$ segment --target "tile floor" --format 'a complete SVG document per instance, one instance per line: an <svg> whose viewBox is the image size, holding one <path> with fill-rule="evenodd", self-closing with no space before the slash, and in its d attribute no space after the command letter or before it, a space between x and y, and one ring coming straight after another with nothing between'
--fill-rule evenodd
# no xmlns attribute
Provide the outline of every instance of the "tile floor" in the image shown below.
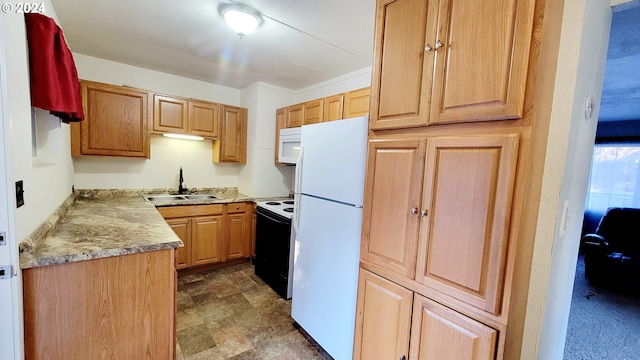
<svg viewBox="0 0 640 360"><path fill-rule="evenodd" d="M221 360L234 359L269 360L273 359L284 360L320 360L332 359L300 330L290 316L291 302L283 299L278 295L255 274L253 266L248 263L197 274L183 276L178 279L177 360Z"/></svg>

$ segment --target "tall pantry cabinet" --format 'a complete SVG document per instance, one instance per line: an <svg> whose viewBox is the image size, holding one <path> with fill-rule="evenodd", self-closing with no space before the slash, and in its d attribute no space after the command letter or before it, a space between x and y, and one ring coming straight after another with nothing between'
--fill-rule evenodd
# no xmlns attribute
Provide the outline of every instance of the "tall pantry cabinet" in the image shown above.
<svg viewBox="0 0 640 360"><path fill-rule="evenodd" d="M508 330L508 312L523 197L530 143L531 116L526 113L527 87L531 84L529 64L535 60L537 45L532 39L542 24L540 0L503 0L481 1L455 0L377 0L375 50L371 92L370 129L366 171L354 359L502 359Z"/></svg>

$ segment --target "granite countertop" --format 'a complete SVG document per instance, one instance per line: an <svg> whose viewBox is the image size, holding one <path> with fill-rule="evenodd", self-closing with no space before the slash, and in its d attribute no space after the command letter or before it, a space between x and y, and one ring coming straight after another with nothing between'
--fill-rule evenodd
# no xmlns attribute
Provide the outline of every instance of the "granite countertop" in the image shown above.
<svg viewBox="0 0 640 360"><path fill-rule="evenodd" d="M181 247L183 243L165 221L155 206L185 205L238 202L243 201L254 201L249 197L237 192L237 188L223 188L221 189L199 189L198 193L214 194L216 199L180 201L176 202L168 201L153 203L144 199L143 194L171 193L170 190L152 189L130 190L77 190L29 237L20 244L20 267L24 269L106 257Z"/></svg>

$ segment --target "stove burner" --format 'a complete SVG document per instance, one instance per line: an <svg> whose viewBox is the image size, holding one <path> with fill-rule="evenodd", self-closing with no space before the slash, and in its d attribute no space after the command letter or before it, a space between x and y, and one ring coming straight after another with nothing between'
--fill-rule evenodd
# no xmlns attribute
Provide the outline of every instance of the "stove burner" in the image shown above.
<svg viewBox="0 0 640 360"><path fill-rule="evenodd" d="M284 204L291 205L295 204L294 203L294 201L290 200L286 201L281 202Z"/></svg>
<svg viewBox="0 0 640 360"><path fill-rule="evenodd" d="M268 205L281 205L281 203L280 202L270 201L265 203Z"/></svg>
<svg viewBox="0 0 640 360"><path fill-rule="evenodd" d="M287 207L289 208L284 208L283 211L288 212L293 212L294 210L294 208L292 207Z"/></svg>

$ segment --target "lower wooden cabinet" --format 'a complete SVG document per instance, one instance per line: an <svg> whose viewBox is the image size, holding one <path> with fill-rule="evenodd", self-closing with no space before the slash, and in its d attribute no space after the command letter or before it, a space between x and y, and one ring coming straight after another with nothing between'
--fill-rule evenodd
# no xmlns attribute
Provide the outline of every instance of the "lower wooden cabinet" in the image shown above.
<svg viewBox="0 0 640 360"><path fill-rule="evenodd" d="M477 360L494 360L497 342L497 331L487 326L422 296L416 294L414 300L410 348L410 359L429 360L458 360L462 359Z"/></svg>
<svg viewBox="0 0 640 360"><path fill-rule="evenodd" d="M231 203L226 206L227 210L225 218L226 231L225 252L225 260L229 260L250 257L250 252L249 244L250 238L250 231L249 227L250 223L248 215L246 211L247 205L246 203Z"/></svg>
<svg viewBox="0 0 640 360"><path fill-rule="evenodd" d="M359 279L354 349L354 360L382 359L457 360L465 359L482 360L495 360L498 331L479 322L366 270L361 269Z"/></svg>
<svg viewBox="0 0 640 360"><path fill-rule="evenodd" d="M23 270L25 359L146 359L169 360L175 358L176 281L173 248L155 251L117 256L27 269Z"/></svg>
<svg viewBox="0 0 640 360"><path fill-rule="evenodd" d="M177 249L175 269L183 269L225 262L238 259L251 257L251 227L253 223L251 219L252 213L246 211L248 207L247 203L239 203L159 207L158 211L162 214L166 221L183 242L185 246Z"/></svg>
<svg viewBox="0 0 640 360"><path fill-rule="evenodd" d="M220 262L225 260L223 253L224 238L223 215L213 215L211 216L196 217L191 219L192 225L191 252L191 266L203 265Z"/></svg>
<svg viewBox="0 0 640 360"><path fill-rule="evenodd" d="M401 359L408 356L409 346L413 292L394 283L360 268L358 292L354 350L354 360L382 359Z"/></svg>

